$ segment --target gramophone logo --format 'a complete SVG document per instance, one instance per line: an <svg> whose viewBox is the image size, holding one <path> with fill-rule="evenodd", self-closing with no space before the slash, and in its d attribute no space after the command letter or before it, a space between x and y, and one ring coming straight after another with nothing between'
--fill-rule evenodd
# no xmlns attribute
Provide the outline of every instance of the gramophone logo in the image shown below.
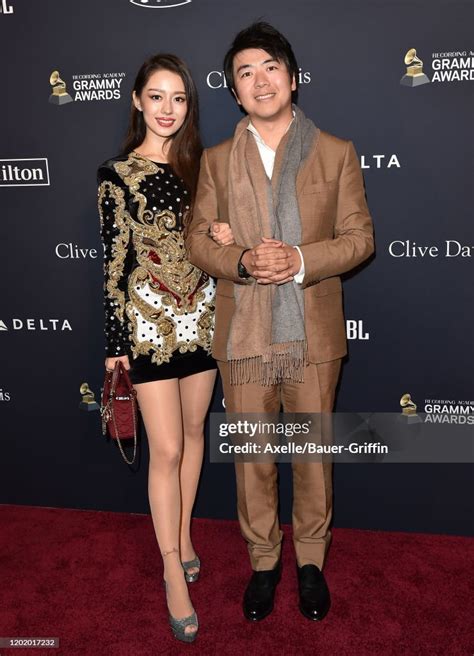
<svg viewBox="0 0 474 656"><path fill-rule="evenodd" d="M402 395L400 401L400 405L402 408L402 414L405 416L416 416L417 405L413 401L409 392Z"/></svg>
<svg viewBox="0 0 474 656"><path fill-rule="evenodd" d="M400 400L400 404L402 411L400 415L398 415L398 420L403 422L407 424L417 424L422 422L421 418L417 415L417 405L412 399L410 393L406 393L402 395Z"/></svg>
<svg viewBox="0 0 474 656"><path fill-rule="evenodd" d="M407 67L405 75L400 79L400 84L404 86L413 87L419 86L431 82L427 76L423 71L423 63L421 59L417 57L417 53L415 48L411 48L406 54L404 58L404 62Z"/></svg>
<svg viewBox="0 0 474 656"><path fill-rule="evenodd" d="M61 78L58 70L53 71L50 77L50 84L52 87L52 92L49 98L49 102L56 105L63 105L74 101L68 92L67 94L66 86L65 82Z"/></svg>
<svg viewBox="0 0 474 656"><path fill-rule="evenodd" d="M131 3L137 6L142 7L155 9L176 7L190 3L193 0L130 0Z"/></svg>
<svg viewBox="0 0 474 656"><path fill-rule="evenodd" d="M99 406L95 399L95 396L93 392L90 388L87 382L83 382L80 387L80 393L82 397L79 407L81 410L90 411L99 410Z"/></svg>

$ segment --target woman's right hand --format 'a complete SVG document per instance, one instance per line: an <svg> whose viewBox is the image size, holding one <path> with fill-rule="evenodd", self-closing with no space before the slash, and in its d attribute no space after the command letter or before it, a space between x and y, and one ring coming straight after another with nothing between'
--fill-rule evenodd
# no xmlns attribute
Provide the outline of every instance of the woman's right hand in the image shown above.
<svg viewBox="0 0 474 656"><path fill-rule="evenodd" d="M122 362L126 370L129 370L130 368L129 358L127 354L122 356L116 357L110 357L106 358L105 362L105 366L106 370L108 370L113 371L115 367L115 363L118 361Z"/></svg>
<svg viewBox="0 0 474 656"><path fill-rule="evenodd" d="M228 223L215 221L211 224L210 233L213 240L218 244L222 246L230 245L234 243L234 239L231 227Z"/></svg>

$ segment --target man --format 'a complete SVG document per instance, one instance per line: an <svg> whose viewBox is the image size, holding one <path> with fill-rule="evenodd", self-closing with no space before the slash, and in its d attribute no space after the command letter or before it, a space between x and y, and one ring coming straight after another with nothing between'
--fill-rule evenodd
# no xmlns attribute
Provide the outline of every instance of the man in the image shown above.
<svg viewBox="0 0 474 656"><path fill-rule="evenodd" d="M278 412L282 403L285 412L331 412L342 358L347 353L340 275L361 263L373 252L372 224L366 202L359 162L352 144L319 130L292 102L298 83L298 65L288 40L270 25L259 22L238 33L223 63L228 85L247 115L236 127L234 137L204 152L193 217L189 229L187 243L191 262L218 279L213 354L218 361L228 413ZM246 618L260 621L272 611L275 591L281 572L280 557L282 534L278 524L276 464L272 463L236 463L238 514L243 536L248 544L253 573L244 595L243 608ZM329 526L332 512L332 472L330 463L293 462L293 539L296 553L300 611L309 619L321 620L329 610L330 596L322 570L330 538ZM234 239L232 245L222 245L213 241L214 221L230 223Z"/></svg>

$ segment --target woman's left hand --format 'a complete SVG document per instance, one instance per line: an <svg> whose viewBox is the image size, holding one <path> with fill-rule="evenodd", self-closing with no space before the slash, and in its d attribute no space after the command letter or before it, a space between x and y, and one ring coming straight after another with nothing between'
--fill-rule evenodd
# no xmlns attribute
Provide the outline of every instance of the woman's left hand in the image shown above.
<svg viewBox="0 0 474 656"><path fill-rule="evenodd" d="M234 239L232 231L230 225L227 223L215 221L211 224L210 235L215 242L221 246L225 246L230 245L234 243Z"/></svg>

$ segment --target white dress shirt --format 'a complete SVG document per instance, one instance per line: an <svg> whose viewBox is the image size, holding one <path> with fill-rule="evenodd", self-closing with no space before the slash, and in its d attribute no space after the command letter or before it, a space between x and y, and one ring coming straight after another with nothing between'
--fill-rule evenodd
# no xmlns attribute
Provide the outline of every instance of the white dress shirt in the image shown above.
<svg viewBox="0 0 474 656"><path fill-rule="evenodd" d="M271 180L274 166L275 156L276 154L274 150L267 145L251 122L249 122L247 128L254 136L258 149L267 177ZM303 281L305 270L303 256L299 246L293 246L298 250L301 260L301 266L297 274L294 275L294 282L301 284ZM290 122L285 132L285 135L294 119L295 114L293 110L293 118Z"/></svg>

